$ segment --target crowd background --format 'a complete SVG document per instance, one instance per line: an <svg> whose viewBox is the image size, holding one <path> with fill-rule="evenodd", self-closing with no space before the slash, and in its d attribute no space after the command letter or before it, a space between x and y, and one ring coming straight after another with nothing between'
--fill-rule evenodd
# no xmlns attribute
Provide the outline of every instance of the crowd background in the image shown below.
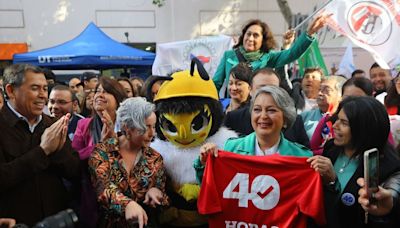
<svg viewBox="0 0 400 228"><path fill-rule="evenodd" d="M78 78L72 78L67 85L57 81L55 75L49 70L25 64L16 64L4 69L2 81L0 128L0 217L11 218L19 222L31 225L57 212L70 207L78 214L81 227L124 227L149 225L147 227L170 226L161 224L156 215L169 206L171 200L166 187L170 178L164 166L162 153L152 149L151 144L158 126L156 103L158 91L163 84L173 80L168 77L149 76L145 82L139 78L116 77L112 78L89 72L84 73ZM230 99L225 107L223 116L217 122L245 137L227 140L222 149L236 153L258 156L273 154L307 157L311 167L321 174L324 184L327 227L367 227L363 219L376 226L395 227L399 225L400 162L398 157L400 152L400 85L399 74L392 76L390 71L382 68L374 62L369 69L357 69L350 80L340 75L324 75L318 66L306 69L302 79L283 85L289 77L285 74L279 74L272 68L280 68L297 59L312 42L314 33L324 26L324 15L316 18L307 31L295 39L292 30L284 36L292 45L278 52L267 24L258 20L252 20L244 26L237 46L225 53L213 78L215 89L219 90L224 82L228 85L227 94ZM381 152L380 189L373 197L377 202L372 204L363 189L363 151L375 147ZM217 156L217 145L210 143L202 144L195 162L193 170L201 180L207 154L211 153ZM344 191L352 193L355 198L353 204L346 206L341 198ZM207 227L207 222L193 225L193 227ZM0 220L7 224L14 224L13 220Z"/></svg>

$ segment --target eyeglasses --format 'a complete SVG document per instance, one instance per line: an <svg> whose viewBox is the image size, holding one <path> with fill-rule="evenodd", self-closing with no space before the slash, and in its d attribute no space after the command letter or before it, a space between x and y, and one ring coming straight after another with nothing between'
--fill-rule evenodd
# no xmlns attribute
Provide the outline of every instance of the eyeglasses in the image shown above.
<svg viewBox="0 0 400 228"><path fill-rule="evenodd" d="M72 101L59 100L49 99L49 103L53 105L56 104L61 105L65 105L72 102Z"/></svg>
<svg viewBox="0 0 400 228"><path fill-rule="evenodd" d="M328 95L334 93L332 92L336 91L328 86L322 86L320 87L320 91L323 95L324 94Z"/></svg>

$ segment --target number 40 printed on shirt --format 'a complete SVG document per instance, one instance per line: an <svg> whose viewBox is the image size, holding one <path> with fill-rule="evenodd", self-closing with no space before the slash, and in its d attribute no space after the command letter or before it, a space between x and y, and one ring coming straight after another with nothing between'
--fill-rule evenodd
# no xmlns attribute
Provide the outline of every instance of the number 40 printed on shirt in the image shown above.
<svg viewBox="0 0 400 228"><path fill-rule="evenodd" d="M223 198L228 199L238 199L238 206L246 208L248 207L248 202L250 199L256 208L263 210L269 210L274 208L278 204L280 196L280 189L278 181L273 177L269 175L260 175L254 178L251 184L249 180L249 174L245 173L237 173L229 183L225 189L223 193ZM249 187L250 183L251 185L250 192L248 192Z"/></svg>

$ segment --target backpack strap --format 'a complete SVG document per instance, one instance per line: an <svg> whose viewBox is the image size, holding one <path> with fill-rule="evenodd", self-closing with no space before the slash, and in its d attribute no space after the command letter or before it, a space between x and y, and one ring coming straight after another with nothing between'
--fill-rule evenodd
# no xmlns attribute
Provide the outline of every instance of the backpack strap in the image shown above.
<svg viewBox="0 0 400 228"><path fill-rule="evenodd" d="M239 62L243 62L246 63L247 66L253 71L253 70L252 66L250 62L246 60L242 53L240 52L239 48L236 48L235 51L235 53L239 61Z"/></svg>
<svg viewBox="0 0 400 228"><path fill-rule="evenodd" d="M236 48L235 51L235 53L240 63L241 62L247 62L247 61L243 55L240 51L239 48Z"/></svg>

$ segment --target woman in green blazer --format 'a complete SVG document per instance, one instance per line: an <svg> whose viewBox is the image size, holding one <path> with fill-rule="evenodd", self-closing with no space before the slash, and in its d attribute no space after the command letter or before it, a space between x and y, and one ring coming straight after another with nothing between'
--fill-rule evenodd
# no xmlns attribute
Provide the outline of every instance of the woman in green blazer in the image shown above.
<svg viewBox="0 0 400 228"><path fill-rule="evenodd" d="M251 116L251 122L254 132L242 138L228 139L225 143L223 150L239 154L261 156L276 154L290 156L311 157L312 153L309 149L301 145L289 141L283 137L282 130L292 125L296 118L296 111L293 100L285 90L276 86L264 86L257 91L250 104ZM214 143L205 143L200 149L200 156L195 160L194 165L197 177L200 182L202 177L208 153L212 153L217 157L218 149Z"/></svg>
<svg viewBox="0 0 400 228"><path fill-rule="evenodd" d="M312 35L325 25L326 16L318 16L311 24L306 33L304 33L298 37L291 48L281 51L273 51L276 47L276 43L273 37L272 33L267 24L257 19L256 20L252 20L244 26L238 43L235 45L233 50L229 50L225 52L213 77L213 80L219 92L224 82L229 80L229 77L232 67L236 66L239 62L245 62L249 64L253 71L261 68L268 67L272 68L284 66L284 65L294 61L301 56L313 41ZM289 35L289 37L294 37L296 31L292 30Z"/></svg>

